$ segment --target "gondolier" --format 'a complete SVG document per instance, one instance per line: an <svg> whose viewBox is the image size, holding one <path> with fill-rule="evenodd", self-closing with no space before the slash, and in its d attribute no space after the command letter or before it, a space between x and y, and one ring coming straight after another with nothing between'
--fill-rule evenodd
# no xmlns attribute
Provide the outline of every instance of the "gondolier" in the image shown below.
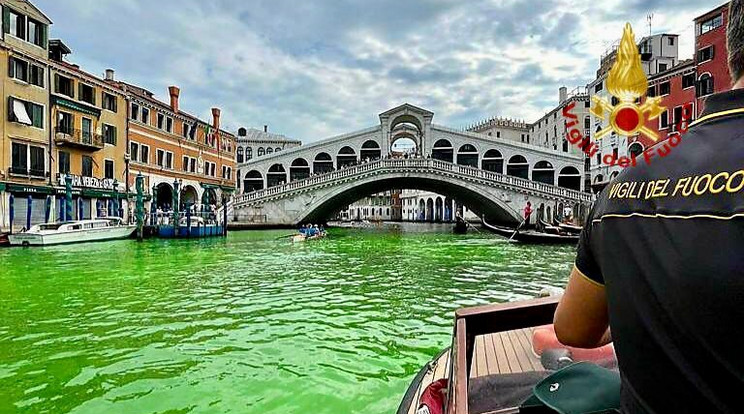
<svg viewBox="0 0 744 414"><path fill-rule="evenodd" d="M614 340L622 379L622 413L742 413L739 391L744 385L744 358L736 338L741 337L744 317L744 260L744 129L744 0L734 0L729 7L728 47L731 71L736 83L732 91L709 96L704 111L674 150L664 157L626 169L604 190L590 213L580 240L575 264L564 296L555 315L555 327L558 337L564 344L580 347L595 347Z"/></svg>

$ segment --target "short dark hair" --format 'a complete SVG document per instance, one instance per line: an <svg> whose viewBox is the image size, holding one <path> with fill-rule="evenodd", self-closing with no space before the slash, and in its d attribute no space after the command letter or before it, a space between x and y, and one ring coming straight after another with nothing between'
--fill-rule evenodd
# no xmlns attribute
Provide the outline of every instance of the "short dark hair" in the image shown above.
<svg viewBox="0 0 744 414"><path fill-rule="evenodd" d="M729 66L734 83L744 77L744 0L732 0L729 5L728 17L727 38L729 58Z"/></svg>

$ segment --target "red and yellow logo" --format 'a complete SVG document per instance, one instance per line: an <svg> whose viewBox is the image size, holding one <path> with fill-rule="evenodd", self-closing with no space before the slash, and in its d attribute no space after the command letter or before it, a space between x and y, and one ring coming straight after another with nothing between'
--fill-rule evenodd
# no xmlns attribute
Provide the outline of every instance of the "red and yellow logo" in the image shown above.
<svg viewBox="0 0 744 414"><path fill-rule="evenodd" d="M636 104L637 99L645 95L648 89L648 81L641 64L640 55L635 40L631 24L627 23L618 49L616 60L608 74L607 85L608 92L620 101L617 105L612 105L604 97L593 96L593 104L590 111L595 117L607 120L609 116L609 125L596 133L594 138L599 139L611 132L624 136L630 136L640 133L655 141L659 140L657 133L645 126L646 121L656 119L665 111L665 107L660 106L661 97L650 97L641 105Z"/></svg>

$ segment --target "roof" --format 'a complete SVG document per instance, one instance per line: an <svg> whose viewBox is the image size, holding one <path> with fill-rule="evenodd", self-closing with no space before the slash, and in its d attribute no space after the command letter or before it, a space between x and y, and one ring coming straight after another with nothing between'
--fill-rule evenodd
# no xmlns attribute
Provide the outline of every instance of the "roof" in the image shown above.
<svg viewBox="0 0 744 414"><path fill-rule="evenodd" d="M252 128L247 128L245 136L238 136L238 141L246 140L255 141L264 141L268 140L273 141L280 141L284 142L301 144L301 141L289 138L283 135L263 131L258 129Z"/></svg>
<svg viewBox="0 0 744 414"><path fill-rule="evenodd" d="M37 7L34 4L27 0L15 0L13 1L9 1L5 2L8 6L12 7L17 4L13 3L23 3L23 6L30 8L32 13L35 13L37 16L34 17L40 17L43 22L44 23L49 25L53 24L50 18L45 14ZM28 13L30 10L23 10Z"/></svg>
<svg viewBox="0 0 744 414"><path fill-rule="evenodd" d="M681 61L676 65L662 72L657 73L648 77L649 81L668 76L676 72L680 72L690 68L694 68L694 59L686 59L688 60Z"/></svg>
<svg viewBox="0 0 744 414"><path fill-rule="evenodd" d="M705 13L695 18L694 21L697 22L700 20L705 18L712 14L716 13L728 7L728 2L727 2L713 9L712 9Z"/></svg>
<svg viewBox="0 0 744 414"><path fill-rule="evenodd" d="M412 112L416 112L421 113L425 115L434 116L433 112L431 112L422 108L412 105L408 103L403 104L398 106L394 108L388 110L378 115L381 116L391 115L398 112L404 110L408 110Z"/></svg>

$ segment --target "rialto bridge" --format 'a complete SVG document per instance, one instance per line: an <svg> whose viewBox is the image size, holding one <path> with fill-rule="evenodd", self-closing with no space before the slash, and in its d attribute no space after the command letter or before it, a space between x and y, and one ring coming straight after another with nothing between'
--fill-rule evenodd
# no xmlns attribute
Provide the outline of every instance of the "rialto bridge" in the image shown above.
<svg viewBox="0 0 744 414"><path fill-rule="evenodd" d="M521 211L528 199L534 205L574 205L591 201L592 195L582 192L583 160L579 157L538 146L432 125L433 113L407 104L379 114L380 125L260 157L238 165L238 194L229 207L228 214L229 220L237 223L271 225L293 225L304 222L320 222L360 198L381 191L406 188L432 191L452 198L496 222L511 223L520 221ZM411 155L404 158L393 153L394 144L401 139L414 142L415 150Z"/></svg>

